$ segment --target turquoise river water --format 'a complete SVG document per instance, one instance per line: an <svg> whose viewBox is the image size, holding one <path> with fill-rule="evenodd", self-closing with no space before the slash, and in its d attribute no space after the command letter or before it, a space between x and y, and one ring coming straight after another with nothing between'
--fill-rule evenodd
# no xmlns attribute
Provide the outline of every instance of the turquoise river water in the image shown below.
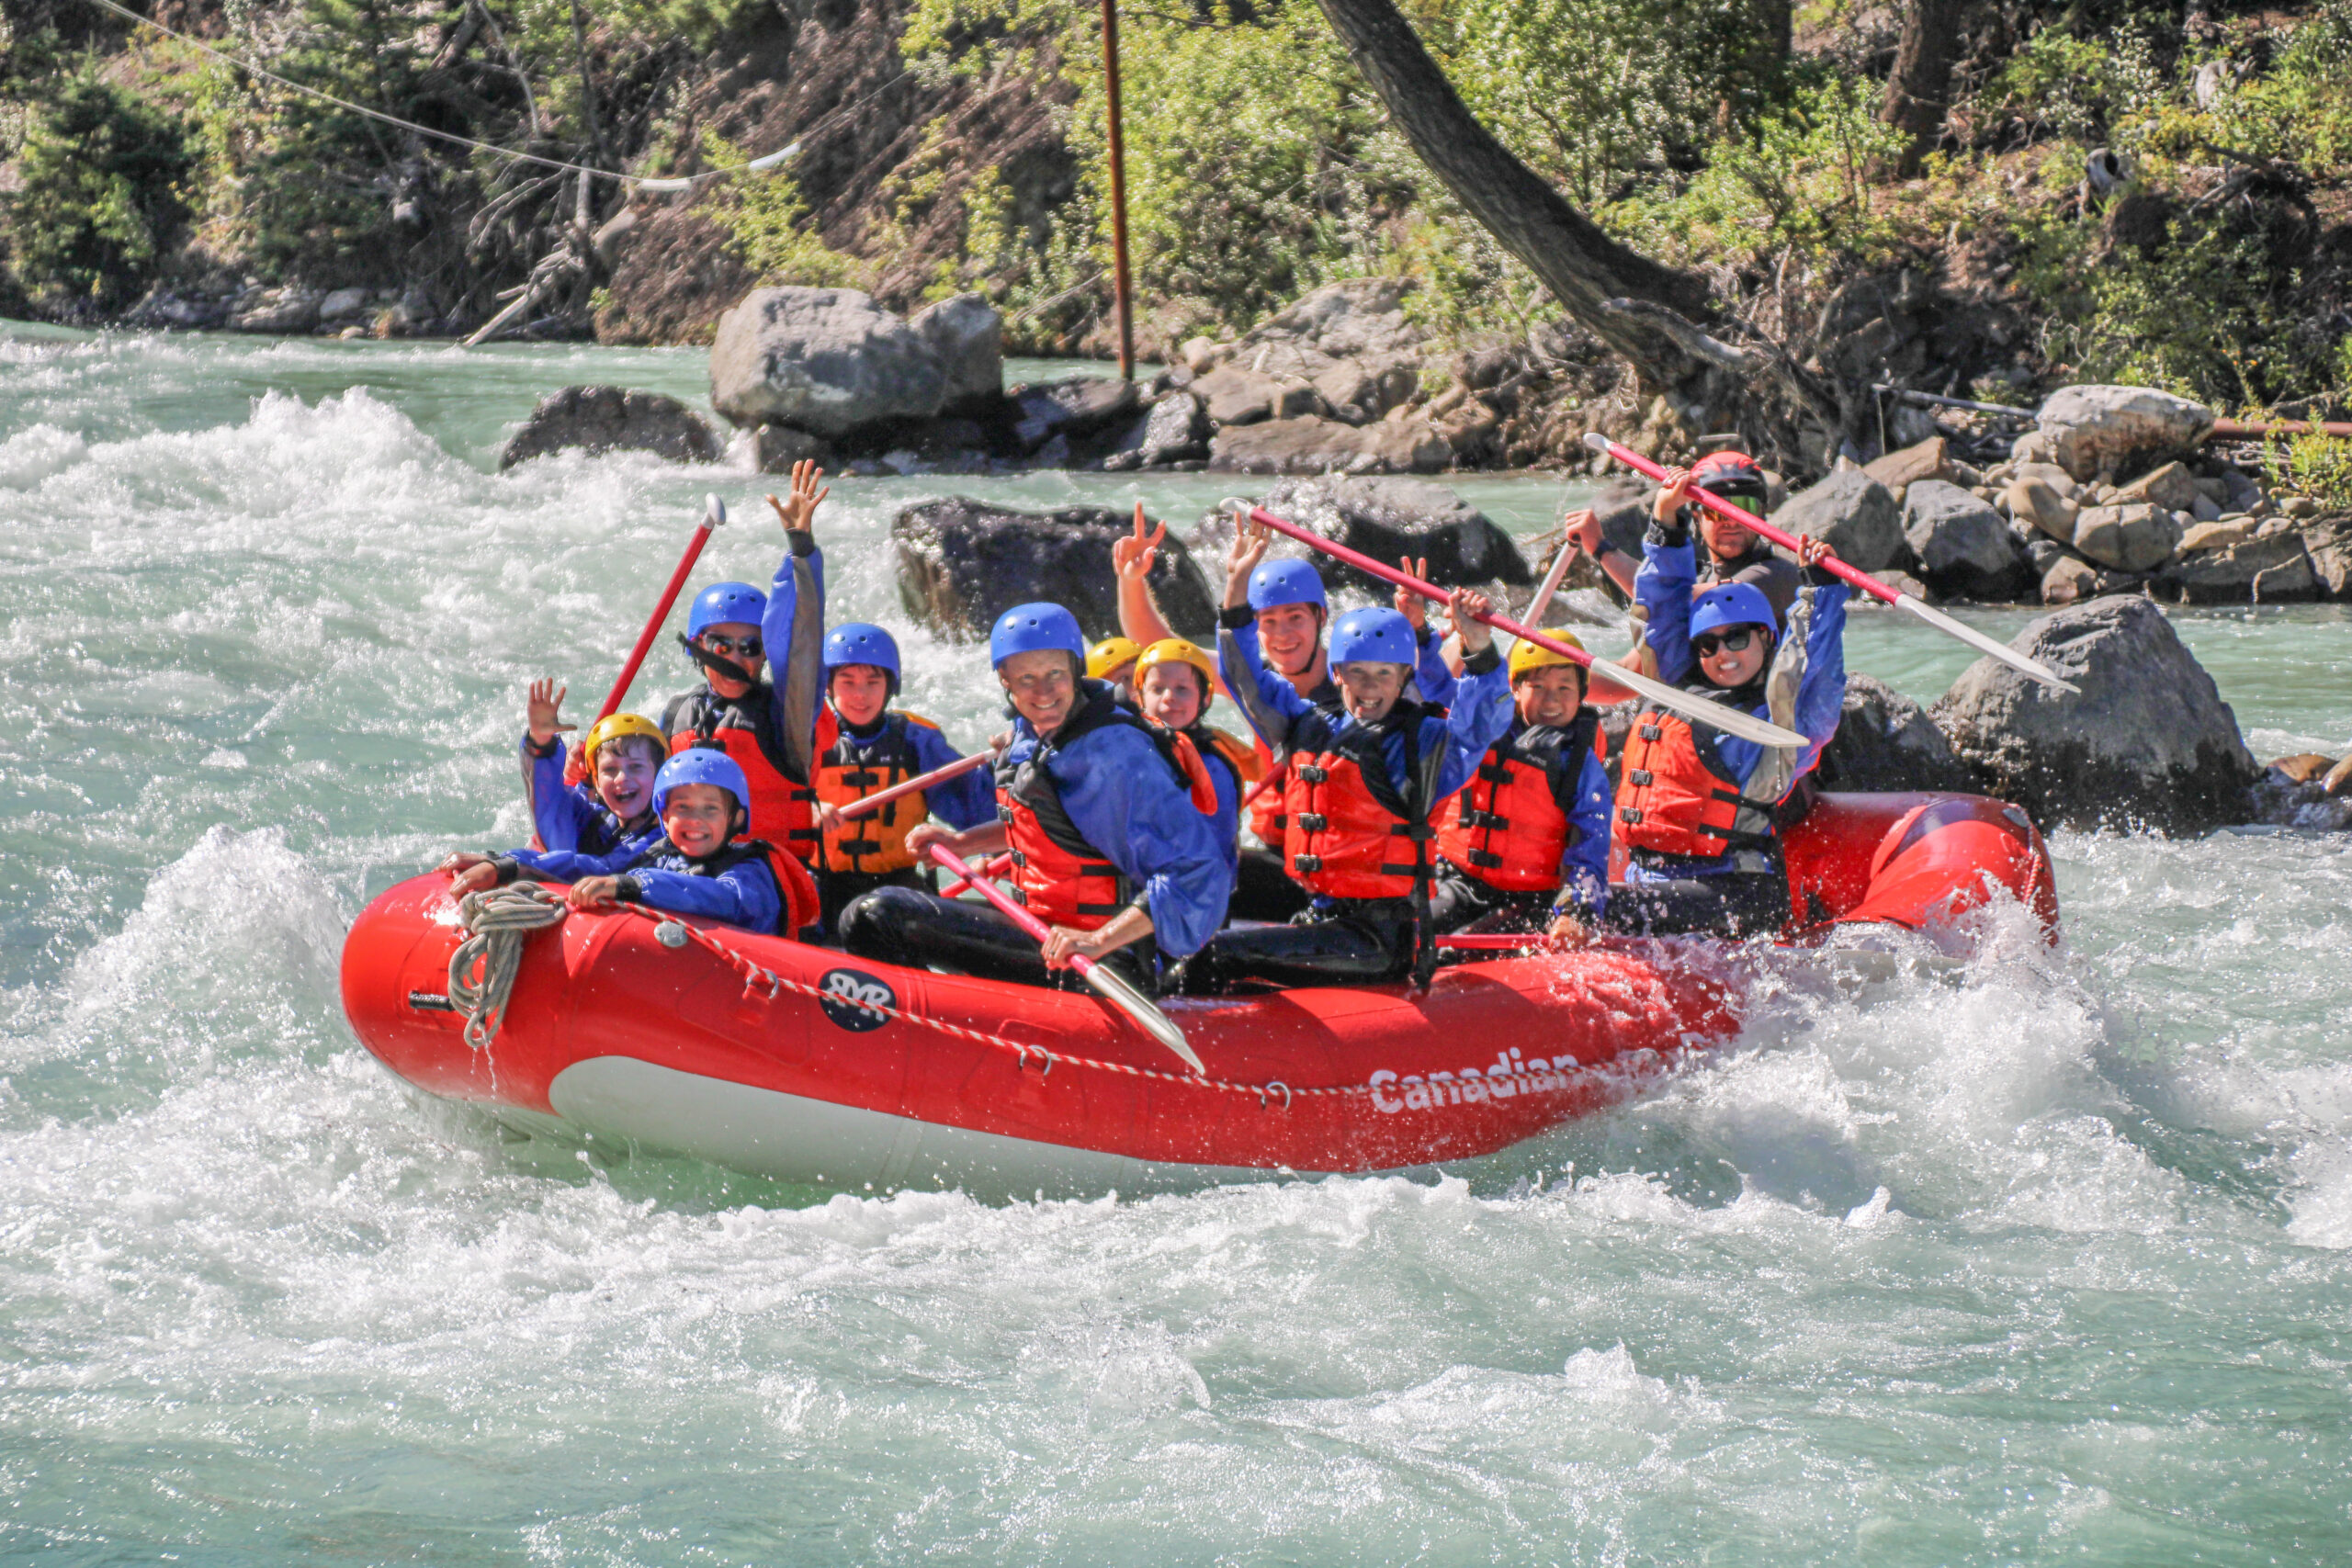
<svg viewBox="0 0 2352 1568"><path fill-rule="evenodd" d="M1164 1198L985 1204L963 1195L788 1190L678 1158L598 1160L418 1100L355 1043L336 1000L341 936L368 897L454 848L521 839L512 744L527 677L561 674L590 711L709 489L735 511L705 570L765 581L779 542L753 475L569 454L496 475L495 448L539 393L577 379L704 392L696 353L89 336L12 327L0 337L0 1562L51 1563L2274 1563L2352 1558L2352 841L2254 832L2188 841L2057 834L2066 941L2054 953L1997 921L1967 964L1844 975L1767 964L1747 1032L1633 1103L1543 1141L1501 1177L1275 1182ZM1056 476L844 480L820 517L840 617L881 618L910 649L909 702L970 743L993 708L975 658L911 629L891 587L885 531L896 506L955 490L1030 503L1140 499L1189 521L1233 479ZM2263 756L2352 740L2352 623L2320 608L2178 615ZM1863 615L1850 661L1930 699L1966 662L1955 645ZM1519 533L1553 513L1556 484L1505 479L1461 488ZM640 702L687 679L660 654Z"/></svg>

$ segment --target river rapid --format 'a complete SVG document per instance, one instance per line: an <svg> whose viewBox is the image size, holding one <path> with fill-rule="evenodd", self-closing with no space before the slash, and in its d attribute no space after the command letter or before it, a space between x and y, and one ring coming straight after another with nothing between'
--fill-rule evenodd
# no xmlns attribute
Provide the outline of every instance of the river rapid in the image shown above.
<svg viewBox="0 0 2352 1568"><path fill-rule="evenodd" d="M2054 953L1998 919L1965 965L1763 964L1747 1032L1643 1096L1472 1179L1299 1180L1148 1199L1033 1202L781 1188L680 1158L600 1159L417 1100L356 1044L336 997L341 937L368 897L453 849L523 839L513 747L527 678L557 673L589 715L710 489L734 512L700 573L767 581L781 542L755 475L567 454L497 476L494 451L537 395L571 380L615 380L702 397L698 353L107 336L0 326L0 1561L51 1563L2272 1563L2352 1556L2352 840L2248 831L2188 841L2055 834L2066 941ZM957 491L1033 505L1140 500L1189 525L1229 477L843 479L819 517L837 618L880 619L908 649L907 702L969 745L994 716L980 660L912 629L890 581L888 520L910 500ZM2352 626L2336 608L2176 613L2262 757L2352 740ZM1849 662L1929 700L1965 665L1962 649L1882 615L1857 614ZM1459 487L1521 534L1554 513L1557 483L1510 478ZM668 649L636 691L642 707L690 679ZM2007 637L2024 612L1970 615Z"/></svg>

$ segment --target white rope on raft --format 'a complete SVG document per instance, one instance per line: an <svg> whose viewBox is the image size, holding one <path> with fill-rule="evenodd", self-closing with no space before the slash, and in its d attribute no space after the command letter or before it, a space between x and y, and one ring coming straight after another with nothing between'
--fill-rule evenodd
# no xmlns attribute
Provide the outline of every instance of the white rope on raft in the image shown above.
<svg viewBox="0 0 2352 1568"><path fill-rule="evenodd" d="M470 1048L487 1051L501 1027L527 934L560 924L570 912L561 897L539 884L527 882L466 895L458 903L459 920L468 936L452 953L448 964L447 994L453 1008L465 1018L464 1037Z"/></svg>
<svg viewBox="0 0 2352 1568"><path fill-rule="evenodd" d="M745 172L765 172L799 152L807 137L858 105L845 105L784 148L741 164L700 171L692 175L673 177L638 176L514 150L426 126L324 92L277 74L140 14L113 0L90 0L91 4L135 24L158 31L243 72L345 110L435 140L550 169L616 180L646 192L677 192L690 189L696 182ZM873 96L913 73L910 66L858 100Z"/></svg>

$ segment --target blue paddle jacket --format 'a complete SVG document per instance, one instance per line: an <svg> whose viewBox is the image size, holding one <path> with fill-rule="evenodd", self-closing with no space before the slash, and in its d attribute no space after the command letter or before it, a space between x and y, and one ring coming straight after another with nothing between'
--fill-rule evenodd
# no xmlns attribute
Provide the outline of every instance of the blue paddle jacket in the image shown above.
<svg viewBox="0 0 2352 1568"><path fill-rule="evenodd" d="M571 852L517 851L492 858L503 886L527 870L537 880L569 883L601 874L620 877L620 899L667 912L715 920L764 934L775 934L785 906L783 895L763 852L740 840L713 855L695 860L682 854L662 834L648 845L600 856Z"/></svg>
<svg viewBox="0 0 2352 1568"><path fill-rule="evenodd" d="M1136 887L1153 921L1155 942L1161 953L1179 959L1196 952L1223 924L1235 874L1229 849L1220 850L1216 821L1193 807L1188 791L1148 736L1130 725L1114 724L1089 730L1067 748L1046 747L1045 772L1073 827ZM1039 753L1042 742L1027 719L1014 716L1011 745L997 765L998 776L1007 778ZM1110 701L1108 690L1091 679L1081 686L1089 701Z"/></svg>

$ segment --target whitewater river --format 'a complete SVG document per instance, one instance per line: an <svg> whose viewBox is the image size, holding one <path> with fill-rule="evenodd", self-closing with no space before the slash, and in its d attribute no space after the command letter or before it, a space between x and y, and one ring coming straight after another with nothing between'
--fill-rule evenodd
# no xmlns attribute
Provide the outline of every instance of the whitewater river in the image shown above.
<svg viewBox="0 0 2352 1568"><path fill-rule="evenodd" d="M1276 1183L1145 1201L1027 1203L781 1188L679 1159L603 1164L417 1101L356 1045L336 999L340 940L367 897L455 848L521 839L513 745L526 678L559 673L589 714L710 488L736 513L704 569L765 582L780 546L752 475L571 455L495 475L496 446L541 391L592 378L702 394L696 353L90 337L0 328L0 1561L69 1563L2270 1563L2352 1557L2352 840L2235 833L2188 842L2057 834L2067 942L2054 955L2008 929L1960 973L1842 985L1799 966L1772 983L1747 1035L1635 1103L1548 1140L1499 1177ZM909 650L908 702L971 742L993 708L977 658L911 630L890 582L885 530L896 506L955 490L1036 504L1141 499L1188 522L1232 479L1050 477L844 481L820 517L839 618L881 619ZM2352 624L2319 608L2177 615L2264 756L2352 739ZM1877 615L1857 618L1850 661L1928 699L1964 665L1960 649ZM1516 532L1552 512L1556 485L1511 479L1462 487ZM673 649L658 655L639 702L687 683Z"/></svg>

